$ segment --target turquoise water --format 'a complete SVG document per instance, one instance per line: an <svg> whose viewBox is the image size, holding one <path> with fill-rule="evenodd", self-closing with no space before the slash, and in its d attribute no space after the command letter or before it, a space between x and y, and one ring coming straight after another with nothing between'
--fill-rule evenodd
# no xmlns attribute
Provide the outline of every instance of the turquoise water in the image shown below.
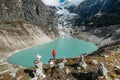
<svg viewBox="0 0 120 80"><path fill-rule="evenodd" d="M60 0L60 2L64 2L66 0Z"/></svg>
<svg viewBox="0 0 120 80"><path fill-rule="evenodd" d="M9 63L21 65L25 67L30 67L34 66L33 61L34 61L37 54L40 54L42 56L41 60L43 63L47 63L48 61L52 56L52 52L53 48L55 48L57 52L57 53L56 57L58 58L62 58L64 56L69 58L70 57L74 57L79 55L83 53L90 53L98 49L97 46L94 45L94 44L87 42L85 42L85 41L73 38L58 38L53 41L45 44L30 48L31 49L28 49L18 52L10 57L9 56L8 61Z"/></svg>

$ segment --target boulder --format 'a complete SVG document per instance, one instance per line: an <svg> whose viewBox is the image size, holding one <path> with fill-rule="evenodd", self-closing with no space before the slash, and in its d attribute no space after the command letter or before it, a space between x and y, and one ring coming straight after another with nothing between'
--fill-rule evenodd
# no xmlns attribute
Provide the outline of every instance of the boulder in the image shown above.
<svg viewBox="0 0 120 80"><path fill-rule="evenodd" d="M64 62L62 62L58 64L58 68L61 69L65 68L64 67Z"/></svg>
<svg viewBox="0 0 120 80"><path fill-rule="evenodd" d="M97 61L93 59L91 62L92 64L96 65L98 62Z"/></svg>
<svg viewBox="0 0 120 80"><path fill-rule="evenodd" d="M97 72L99 76L97 77L105 77L103 78L107 79L107 72L108 72L103 63L101 63L98 65L98 69Z"/></svg>
<svg viewBox="0 0 120 80"><path fill-rule="evenodd" d="M55 66L53 61L50 61L49 66L51 68L53 68Z"/></svg>

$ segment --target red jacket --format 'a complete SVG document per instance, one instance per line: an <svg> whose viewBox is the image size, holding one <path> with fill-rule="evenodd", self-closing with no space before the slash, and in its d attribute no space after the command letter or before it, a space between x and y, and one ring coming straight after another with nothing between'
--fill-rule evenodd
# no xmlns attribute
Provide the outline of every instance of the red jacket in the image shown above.
<svg viewBox="0 0 120 80"><path fill-rule="evenodd" d="M53 56L56 56L56 50L53 50L52 53Z"/></svg>

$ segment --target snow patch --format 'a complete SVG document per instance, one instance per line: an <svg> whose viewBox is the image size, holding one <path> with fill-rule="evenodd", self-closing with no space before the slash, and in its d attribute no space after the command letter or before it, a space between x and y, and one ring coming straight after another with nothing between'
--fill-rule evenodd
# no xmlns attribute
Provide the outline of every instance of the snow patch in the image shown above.
<svg viewBox="0 0 120 80"><path fill-rule="evenodd" d="M86 0L68 0L69 3L77 6L82 2Z"/></svg>

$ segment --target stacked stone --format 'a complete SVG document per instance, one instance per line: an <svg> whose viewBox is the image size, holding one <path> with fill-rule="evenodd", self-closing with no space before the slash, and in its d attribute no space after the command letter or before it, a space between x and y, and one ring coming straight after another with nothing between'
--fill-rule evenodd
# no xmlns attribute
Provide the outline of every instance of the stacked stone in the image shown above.
<svg viewBox="0 0 120 80"><path fill-rule="evenodd" d="M42 56L38 55L37 54L36 59L34 62L36 70L35 74L34 72L35 77L41 78L45 78L46 76L43 72L43 63L40 61L41 57Z"/></svg>

